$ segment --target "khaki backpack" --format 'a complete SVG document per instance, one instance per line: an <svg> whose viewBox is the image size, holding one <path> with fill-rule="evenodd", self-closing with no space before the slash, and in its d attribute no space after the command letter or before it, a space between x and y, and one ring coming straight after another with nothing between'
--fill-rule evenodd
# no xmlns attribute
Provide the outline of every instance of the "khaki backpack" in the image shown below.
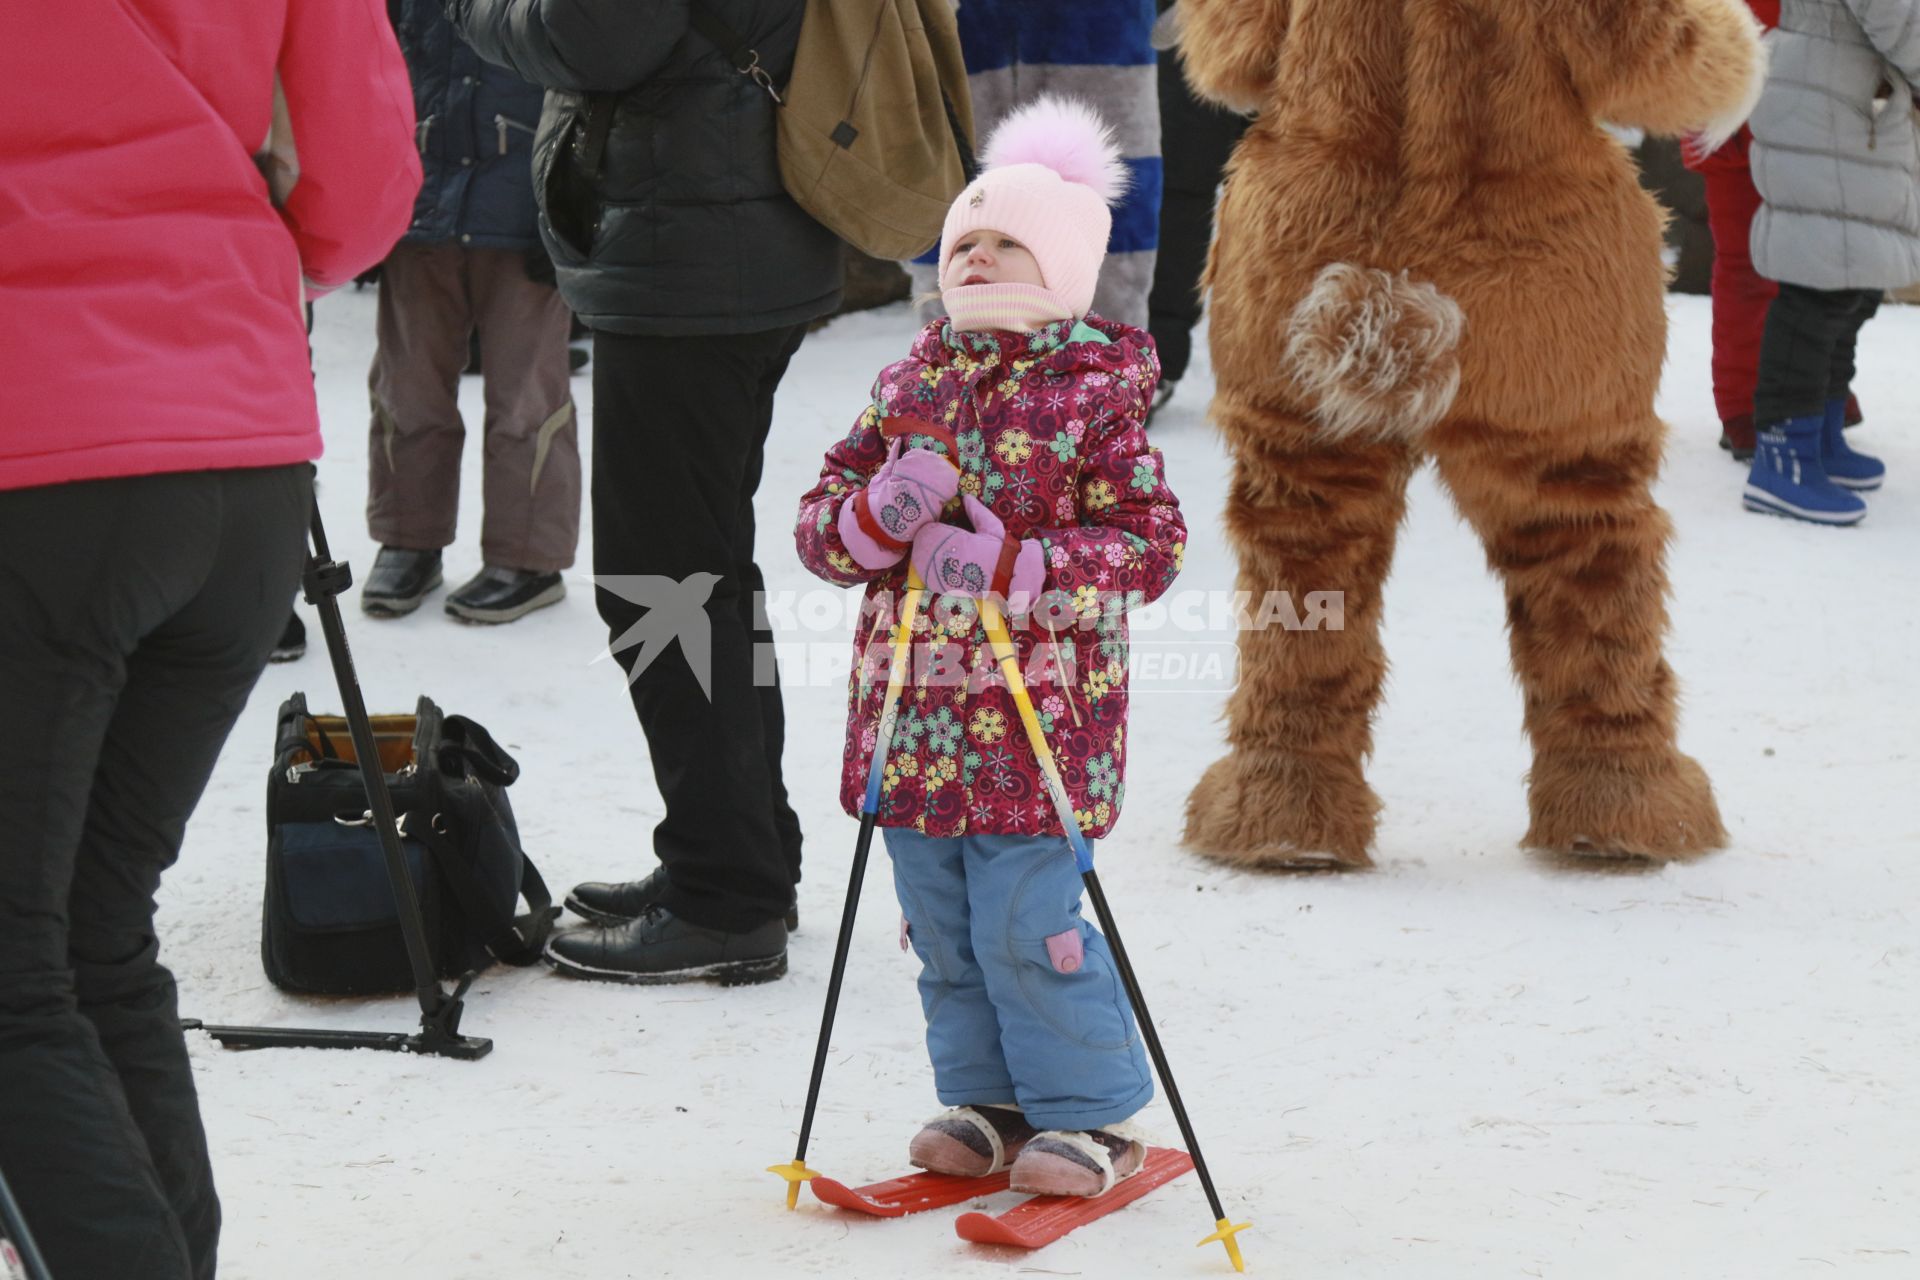
<svg viewBox="0 0 1920 1280"><path fill-rule="evenodd" d="M878 258L910 259L937 243L950 204L976 174L972 146L973 114L952 0L807 0L791 77L784 87L775 85L749 44L699 0L692 0L690 23L725 54L736 70L760 83L778 105L778 158L786 191L814 218L861 251Z"/></svg>

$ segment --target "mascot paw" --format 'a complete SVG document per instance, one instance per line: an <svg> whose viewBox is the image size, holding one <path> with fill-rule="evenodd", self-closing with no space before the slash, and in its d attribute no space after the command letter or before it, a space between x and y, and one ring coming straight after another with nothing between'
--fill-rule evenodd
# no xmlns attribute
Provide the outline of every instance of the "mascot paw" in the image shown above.
<svg viewBox="0 0 1920 1280"><path fill-rule="evenodd" d="M1290 754L1239 751L1212 764L1189 797L1184 841L1195 853L1227 865L1260 870L1332 870L1368 868L1373 864L1368 853L1380 804L1355 765L1346 766Z"/></svg>
<svg viewBox="0 0 1920 1280"><path fill-rule="evenodd" d="M1544 755L1537 758L1528 782L1532 824L1523 842L1529 848L1584 857L1665 861L1688 859L1723 847L1728 841L1706 773L1694 759L1674 751L1645 754L1603 752Z"/></svg>

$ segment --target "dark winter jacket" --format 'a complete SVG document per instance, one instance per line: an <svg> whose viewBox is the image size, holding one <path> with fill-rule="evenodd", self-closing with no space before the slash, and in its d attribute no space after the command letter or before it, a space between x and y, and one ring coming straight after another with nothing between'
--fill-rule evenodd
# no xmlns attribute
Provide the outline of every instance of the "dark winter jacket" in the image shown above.
<svg viewBox="0 0 1920 1280"><path fill-rule="evenodd" d="M786 195L776 162L774 102L754 80L737 73L715 45L689 28L687 0L446 0L449 15L478 52L549 90L535 143L534 177L542 233L568 304L593 328L632 334L692 335L755 332L818 318L838 306L839 242ZM700 0L746 39L776 83L784 83L791 68L804 6L802 0ZM596 163L588 128L592 100L609 96L615 107Z"/></svg>
<svg viewBox="0 0 1920 1280"><path fill-rule="evenodd" d="M405 241L419 243L457 243L475 248L530 249L539 243L531 176L534 133L541 113L542 90L503 68L487 63L461 38L443 12L442 0L398 0L394 23L412 83L424 180Z"/></svg>

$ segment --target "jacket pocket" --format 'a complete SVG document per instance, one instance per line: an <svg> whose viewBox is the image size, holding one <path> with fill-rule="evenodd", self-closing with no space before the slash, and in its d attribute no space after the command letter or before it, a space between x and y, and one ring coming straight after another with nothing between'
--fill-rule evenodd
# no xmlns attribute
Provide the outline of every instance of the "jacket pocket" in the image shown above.
<svg viewBox="0 0 1920 1280"><path fill-rule="evenodd" d="M539 201L561 259L570 259L570 265L585 261L592 251L593 229L598 216L597 199L593 186L578 169L577 151L585 126L585 116L577 111L566 114L538 156L536 178Z"/></svg>

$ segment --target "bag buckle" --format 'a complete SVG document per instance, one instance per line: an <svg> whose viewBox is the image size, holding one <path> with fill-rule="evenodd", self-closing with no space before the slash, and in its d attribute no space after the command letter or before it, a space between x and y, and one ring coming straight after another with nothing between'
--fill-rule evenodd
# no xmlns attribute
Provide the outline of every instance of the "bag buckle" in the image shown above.
<svg viewBox="0 0 1920 1280"><path fill-rule="evenodd" d="M334 816L334 822L342 827L371 829L374 825L374 816L370 808L356 815L350 810L338 811ZM436 812L430 820L429 826L437 835L446 835L450 832L444 813ZM395 823L396 832L401 839L409 838L408 823L411 812L402 812L397 817Z"/></svg>

